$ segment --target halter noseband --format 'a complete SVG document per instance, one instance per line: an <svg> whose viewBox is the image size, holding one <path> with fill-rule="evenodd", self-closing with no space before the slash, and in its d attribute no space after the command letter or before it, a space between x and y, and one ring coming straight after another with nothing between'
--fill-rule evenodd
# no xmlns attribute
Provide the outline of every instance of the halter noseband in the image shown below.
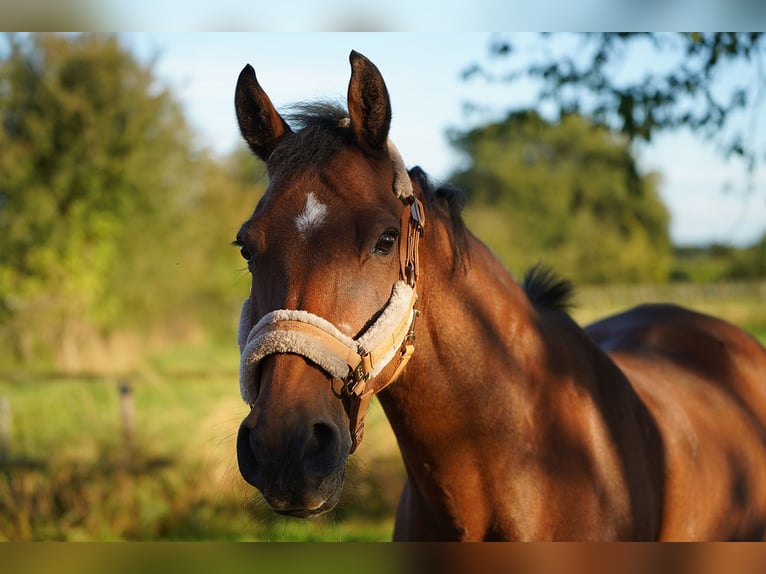
<svg viewBox="0 0 766 574"><path fill-rule="evenodd" d="M333 390L346 404L352 441L351 453L356 449L363 436L365 413L373 396L391 384L399 376L414 352L416 319L418 315L416 285L419 273L418 244L424 228L425 220L423 206L410 189L403 193L396 189L398 178L406 177L409 185L409 178L393 145L388 144L394 167L394 187L404 207L401 219L399 246L400 278L393 286L391 295L377 320L355 339L346 335L330 322L305 310L275 310L262 317L248 333L242 332L244 324L248 324L247 300L243 306L239 339L241 354L240 385L243 398L249 405L255 402L253 388L246 382L255 375L258 363L268 355L288 353L301 355L323 370L332 378ZM393 374L382 382L375 379L394 360L398 361Z"/></svg>

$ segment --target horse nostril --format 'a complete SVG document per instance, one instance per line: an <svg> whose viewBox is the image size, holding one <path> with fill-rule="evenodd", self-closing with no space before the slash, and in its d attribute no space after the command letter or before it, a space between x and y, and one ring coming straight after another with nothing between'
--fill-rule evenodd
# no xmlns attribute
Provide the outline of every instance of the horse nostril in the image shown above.
<svg viewBox="0 0 766 574"><path fill-rule="evenodd" d="M251 429L243 422L239 429L237 437L237 457L239 469L242 476L246 481L257 488L260 488L260 467L251 444Z"/></svg>
<svg viewBox="0 0 766 574"><path fill-rule="evenodd" d="M338 467L341 447L340 434L336 426L324 423L315 423L312 427L310 436L306 442L303 453L304 470L307 476L322 478L328 475Z"/></svg>

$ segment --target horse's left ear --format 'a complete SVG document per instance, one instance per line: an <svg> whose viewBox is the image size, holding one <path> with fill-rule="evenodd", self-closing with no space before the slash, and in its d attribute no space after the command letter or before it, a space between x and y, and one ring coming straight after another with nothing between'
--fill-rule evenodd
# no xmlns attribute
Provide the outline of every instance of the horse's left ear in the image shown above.
<svg viewBox="0 0 766 574"><path fill-rule="evenodd" d="M358 140L361 145L377 150L385 149L392 116L389 95L380 71L369 59L355 51L351 51L350 58L352 72L348 90L348 106L352 128L355 132Z"/></svg>

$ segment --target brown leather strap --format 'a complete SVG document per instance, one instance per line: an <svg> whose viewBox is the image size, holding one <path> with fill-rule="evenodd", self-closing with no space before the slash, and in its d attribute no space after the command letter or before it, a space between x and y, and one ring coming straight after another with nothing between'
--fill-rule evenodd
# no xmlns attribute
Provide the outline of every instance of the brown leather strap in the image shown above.
<svg viewBox="0 0 766 574"><path fill-rule="evenodd" d="M372 388L367 386L368 377L364 377L357 381L353 381L353 391L348 393L349 381L342 381L341 391L347 398L349 405L348 409L349 427L352 439L351 454L355 451L363 437L364 429L364 421L367 409L374 395L386 388L398 378L414 352L414 336L416 319L420 315L417 306L417 296L413 300L411 319L403 323L407 328L404 338L397 351L397 355L391 360L397 362L393 373L381 383Z"/></svg>
<svg viewBox="0 0 766 574"><path fill-rule="evenodd" d="M404 335L404 339L400 346L397 359L398 363L391 377L375 388L368 389L366 383L372 369L353 369L350 375L353 387L349 394L349 381L344 381L343 386L349 399L349 414L352 443L351 452L353 453L363 438L365 414L373 395L378 393L397 379L413 354L415 337L414 332L416 319L419 314L417 307L417 295L413 293L412 313L407 315L406 321L402 321L391 338L391 345L399 345L400 336ZM400 278L414 289L419 275L419 240L423 232L425 223L425 214L422 202L413 195L402 200L405 204L401 219L399 248L400 270ZM378 354L386 354L391 351L391 346L382 343L371 352L373 366ZM403 329L407 329L405 336Z"/></svg>
<svg viewBox="0 0 766 574"><path fill-rule="evenodd" d="M413 288L416 284L419 272L419 259L418 252L419 240L425 226L425 216L422 203L414 195L404 200L406 206L402 213L400 229L401 236L399 246L400 270L400 278Z"/></svg>
<svg viewBox="0 0 766 574"><path fill-rule="evenodd" d="M401 293L403 288L411 295L405 310L398 322L372 349L363 349L357 340L342 340L340 332L325 320L304 311L296 312L273 322L267 321L247 338L252 341L267 338L270 333L300 334L303 344L291 343L285 345L278 351L261 351L264 355L270 352L293 352L311 358L315 350L308 350L306 341L310 340L341 361L329 376L336 377L344 362L349 368L347 376L333 380L333 387L336 393L343 396L347 405L352 442L351 453L355 450L362 438L366 411L373 396L391 384L399 376L414 352L414 336L416 319L419 314L415 287L419 273L418 244L424 228L425 218L422 204L414 195L402 199L405 205L401 220L399 249L400 269L400 279L412 289L402 286L393 290ZM389 361L397 361L393 374L385 380L375 380L375 387L367 384L379 365Z"/></svg>
<svg viewBox="0 0 766 574"><path fill-rule="evenodd" d="M402 322L396 330L396 336L391 337L393 345L398 345L401 335L405 335L399 349L398 363L391 377L374 389L366 390L366 379L360 395L350 400L349 414L352 443L351 452L353 453L363 438L365 414L373 395L384 389L398 378L414 352L415 332L415 324L419 311L417 307L417 295L413 292L412 311L406 322ZM422 202L413 195L401 200L406 204L401 219L399 248L400 270L400 278L414 289L419 275L419 240L423 232L425 223L425 214ZM391 347L387 346L385 353L390 352ZM406 336L402 330L406 326ZM386 347L383 343L378 348Z"/></svg>

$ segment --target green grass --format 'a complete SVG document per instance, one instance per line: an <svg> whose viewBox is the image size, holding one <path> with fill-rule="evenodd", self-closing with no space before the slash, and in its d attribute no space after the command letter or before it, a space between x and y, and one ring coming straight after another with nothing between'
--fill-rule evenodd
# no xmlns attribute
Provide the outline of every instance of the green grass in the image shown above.
<svg viewBox="0 0 766 574"><path fill-rule="evenodd" d="M338 509L326 516L308 521L276 517L258 498L253 489L243 482L237 469L234 444L237 427L247 411L238 396L236 345L181 346L148 359L146 368L130 377L134 397L135 429L132 446L127 443L123 431L118 380L112 377L66 377L48 373L0 373L0 394L11 407L10 459L0 462L0 540L204 540L377 541L390 539L403 472L396 442L377 402L373 402L367 421L365 439L349 466L347 483ZM687 286L582 289L575 317L583 323L643 301L670 300L738 322L766 344L766 308L762 295L763 285L710 288Z"/></svg>
<svg viewBox="0 0 766 574"><path fill-rule="evenodd" d="M237 468L234 442L238 425L248 410L238 397L237 352L222 348L175 350L152 361L156 368L131 377L136 428L130 445L124 438L117 379L109 378L71 378L50 376L0 377L0 395L10 403L12 428L8 460L0 463L0 540L208 540L375 541L391 539L395 505L403 476L395 446L379 406L374 404L369 417L368 439L350 466L348 483L338 509L327 516L307 521L277 517L260 502L253 489L243 482ZM375 448L376 435L383 448ZM220 372L225 364L229 372Z"/></svg>
<svg viewBox="0 0 766 574"><path fill-rule="evenodd" d="M695 284L641 285L594 287L581 287L577 289L573 314L574 318L584 325L598 319L642 303L658 302L675 303L705 313L719 317L739 326L757 337L762 343L766 344L766 283L762 282L749 283Z"/></svg>

